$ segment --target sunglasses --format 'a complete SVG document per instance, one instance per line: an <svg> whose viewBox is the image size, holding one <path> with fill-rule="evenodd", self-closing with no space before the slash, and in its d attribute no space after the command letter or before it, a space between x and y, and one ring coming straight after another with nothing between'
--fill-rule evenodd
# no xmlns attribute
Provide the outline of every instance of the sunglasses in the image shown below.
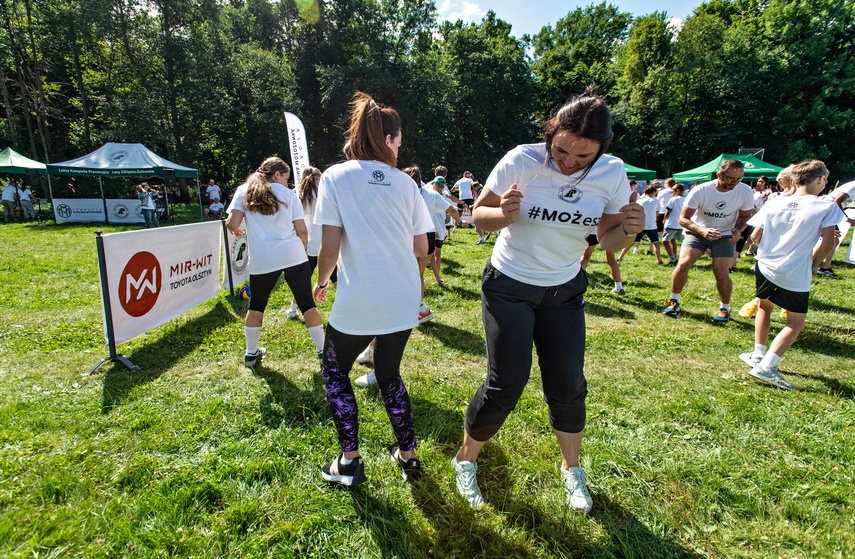
<svg viewBox="0 0 855 559"><path fill-rule="evenodd" d="M744 177L733 177L725 175L723 177L724 181L725 179L728 183L732 183L739 182Z"/></svg>

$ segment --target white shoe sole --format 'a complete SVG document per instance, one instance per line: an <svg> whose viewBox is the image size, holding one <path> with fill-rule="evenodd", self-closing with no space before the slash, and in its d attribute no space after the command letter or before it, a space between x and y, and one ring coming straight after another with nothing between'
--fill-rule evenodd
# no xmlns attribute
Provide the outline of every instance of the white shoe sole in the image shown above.
<svg viewBox="0 0 855 559"><path fill-rule="evenodd" d="M739 355L740 359L753 368L758 362L759 364L759 360L756 361L752 360L752 355L753 355L752 351L747 353L743 353Z"/></svg>

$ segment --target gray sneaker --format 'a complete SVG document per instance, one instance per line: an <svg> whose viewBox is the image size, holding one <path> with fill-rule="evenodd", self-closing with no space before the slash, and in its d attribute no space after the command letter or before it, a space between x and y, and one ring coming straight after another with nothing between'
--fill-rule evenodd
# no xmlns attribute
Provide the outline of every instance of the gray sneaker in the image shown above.
<svg viewBox="0 0 855 559"><path fill-rule="evenodd" d="M468 461L458 462L456 454L451 462L455 472L455 478L457 490L467 501L471 508L481 508L484 504L484 500L478 484L476 475L477 469L477 464Z"/></svg>
<svg viewBox="0 0 855 559"><path fill-rule="evenodd" d="M571 508L579 510L587 514L591 511L593 503L592 499L586 485L585 475L582 469L578 466L573 466L568 469L561 469L562 476L564 480L568 503Z"/></svg>
<svg viewBox="0 0 855 559"><path fill-rule="evenodd" d="M622 288L621 288L616 287L612 289L613 294L614 293L622 296L626 296L626 291Z"/></svg>
<svg viewBox="0 0 855 559"><path fill-rule="evenodd" d="M796 386L785 380L780 374L776 366L769 369L764 368L758 362L748 373L753 377L763 382L784 390L795 390Z"/></svg>
<svg viewBox="0 0 855 559"><path fill-rule="evenodd" d="M739 355L740 359L753 368L756 365L762 360L762 357L756 357L753 352L746 352L748 353L743 353Z"/></svg>

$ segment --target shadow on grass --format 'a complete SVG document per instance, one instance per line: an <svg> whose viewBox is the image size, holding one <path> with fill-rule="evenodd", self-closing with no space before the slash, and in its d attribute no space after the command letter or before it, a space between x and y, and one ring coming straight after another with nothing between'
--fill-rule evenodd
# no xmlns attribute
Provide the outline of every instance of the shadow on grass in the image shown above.
<svg viewBox="0 0 855 559"><path fill-rule="evenodd" d="M784 371L790 375L818 381L824 384L833 394L845 399L851 400L855 400L855 389L852 387L836 379L818 375ZM821 392L814 390L806 390L800 387L800 391Z"/></svg>
<svg viewBox="0 0 855 559"><path fill-rule="evenodd" d="M813 298L810 302L810 310L833 312L838 312L848 314L855 314L855 308L851 307L846 307L830 304Z"/></svg>
<svg viewBox="0 0 855 559"><path fill-rule="evenodd" d="M418 327L422 334L433 337L447 347L472 355L480 357L486 357L486 352L485 343L483 338L464 329L437 322L428 322Z"/></svg>
<svg viewBox="0 0 855 559"><path fill-rule="evenodd" d="M102 413L108 413L111 409L124 403L129 393L136 387L154 381L200 345L204 339L221 327L234 321L234 316L220 299L214 308L177 328L168 330L156 341L137 349L126 357L133 363L140 366L140 370L130 370L120 363L112 363L105 375L102 394Z"/></svg>
<svg viewBox="0 0 855 559"><path fill-rule="evenodd" d="M801 332L797 343L805 349L834 357L845 357L855 355L855 345L839 340L851 336L851 331L837 328L830 328L824 325L821 332L807 328Z"/></svg>
<svg viewBox="0 0 855 559"><path fill-rule="evenodd" d="M586 315L597 316L607 318L636 319L636 313L624 309L607 306L599 304L586 300L585 305L585 311Z"/></svg>
<svg viewBox="0 0 855 559"><path fill-rule="evenodd" d="M253 369L253 374L268 383L269 391L260 399L260 413L264 424L270 428L278 428L283 422L293 426L303 426L307 424L325 422L330 416L322 379L319 372L314 375L312 390L303 390L280 373L264 367L263 363Z"/></svg>

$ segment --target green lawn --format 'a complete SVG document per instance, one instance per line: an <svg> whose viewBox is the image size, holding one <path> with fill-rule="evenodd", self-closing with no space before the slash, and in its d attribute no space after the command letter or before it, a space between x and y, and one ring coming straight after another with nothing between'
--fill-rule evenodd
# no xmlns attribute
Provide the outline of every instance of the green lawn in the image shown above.
<svg viewBox="0 0 855 559"><path fill-rule="evenodd" d="M479 476L488 506L473 512L456 493L449 461L460 445L464 410L484 374L485 359L479 297L479 275L493 243L477 247L473 230L458 231L444 250L444 287L428 279L427 300L437 319L414 331L402 365L414 407L425 478L409 486L384 453L393 438L377 388L357 391L368 482L352 491L329 488L317 470L336 453L337 445L311 341L301 321L287 321L288 288L273 293L261 342L269 350L263 366L252 372L242 366L244 300L232 304L225 293L182 317L118 348L142 369L134 372L108 362L91 376L81 375L107 353L103 337L94 232L133 229L128 227L44 224L0 225L0 348L0 555L7 557L709 557L855 557L855 365L855 268L835 261L841 280L815 279L807 330L779 366L800 391L787 393L752 381L737 354L753 348L753 322L737 318L722 327L710 321L717 304L709 259L701 260L691 273L677 321L661 315L671 268L654 266L652 257L628 254L622 266L628 297L615 296L602 251L596 253L589 269L587 374L590 392L583 462L595 504L589 517L566 510L556 443L548 427L539 378L535 374L515 412L481 456ZM753 295L752 260L742 259L735 274L734 312ZM776 313L773 334L783 325Z"/></svg>

